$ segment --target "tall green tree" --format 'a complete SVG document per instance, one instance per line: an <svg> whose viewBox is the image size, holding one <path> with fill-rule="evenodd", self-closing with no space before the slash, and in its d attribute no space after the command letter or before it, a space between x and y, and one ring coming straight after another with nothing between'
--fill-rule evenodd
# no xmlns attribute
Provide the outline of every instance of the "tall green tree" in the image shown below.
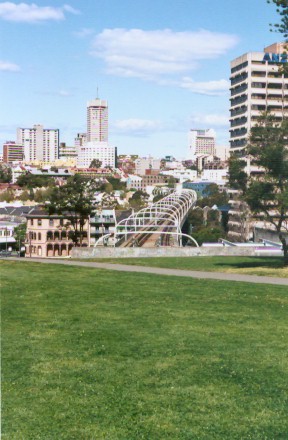
<svg viewBox="0 0 288 440"><path fill-rule="evenodd" d="M67 220L68 224L71 228L71 237L75 245L82 245L84 234L84 228L89 219L89 217L95 209L94 195L97 188L95 181L91 179L90 180L78 174L76 174L68 179L65 185L58 187L54 187L48 199L47 209L50 215L55 214L61 215Z"/></svg>
<svg viewBox="0 0 288 440"><path fill-rule="evenodd" d="M288 41L288 1L286 0L267 0L268 3L272 3L276 5L277 9L278 14L279 12L280 18L280 23L272 24L270 25L272 29L270 30L275 30L283 35L286 41Z"/></svg>
<svg viewBox="0 0 288 440"><path fill-rule="evenodd" d="M257 166L259 171L256 175L247 176L247 183L244 189L243 199L247 202L252 212L262 219L269 223L276 231L283 248L284 254L284 265L288 265L288 242L284 232L288 232L287 224L288 218L288 119L284 117L281 122L276 121L275 116L269 112L265 112L260 117L257 124L251 130L247 151L252 164ZM230 169L230 183L237 181L237 175L233 175L235 168ZM241 168L239 164L238 172Z"/></svg>

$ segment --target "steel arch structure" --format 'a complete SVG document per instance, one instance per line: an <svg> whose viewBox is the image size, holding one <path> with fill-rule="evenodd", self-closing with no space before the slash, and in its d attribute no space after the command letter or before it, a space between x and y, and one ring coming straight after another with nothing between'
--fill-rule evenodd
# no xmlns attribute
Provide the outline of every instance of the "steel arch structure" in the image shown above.
<svg viewBox="0 0 288 440"><path fill-rule="evenodd" d="M183 189L171 193L155 203L132 214L118 223L115 228L115 238L122 241L122 245L130 239L131 246L138 246L139 242L143 241L142 237L154 235L163 236L172 236L178 246L182 246L182 237L188 237L198 248L198 244L194 238L186 234L182 233L181 229L189 211L196 202L197 196L195 191L187 189ZM97 241L94 246L96 246L105 238L109 238L109 234ZM135 245L136 240L133 241L133 237L141 237Z"/></svg>

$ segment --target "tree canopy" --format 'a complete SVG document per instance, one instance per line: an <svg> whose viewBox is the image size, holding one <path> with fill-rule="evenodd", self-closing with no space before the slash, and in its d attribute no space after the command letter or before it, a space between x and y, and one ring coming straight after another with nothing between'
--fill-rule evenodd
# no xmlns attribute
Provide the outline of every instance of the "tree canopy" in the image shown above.
<svg viewBox="0 0 288 440"><path fill-rule="evenodd" d="M276 9L280 16L280 23L272 24L271 27L275 30L283 35L286 41L288 41L288 1L286 0L267 0L268 3L272 3L276 5L277 9Z"/></svg>
<svg viewBox="0 0 288 440"><path fill-rule="evenodd" d="M243 160L235 158L233 160L233 167L230 167L229 178L230 184L237 182L237 176L246 174L246 183L243 187L243 198L248 204L251 210L257 217L270 223L271 227L275 229L282 244L284 252L284 264L288 266L288 244L285 239L285 229L288 233L287 223L288 219L288 118L283 118L282 122L278 122L273 114L266 112L260 116L257 124L251 130L247 151L252 165L256 165L258 172L257 174L248 176L244 170ZM238 167L234 166L238 159Z"/></svg>
<svg viewBox="0 0 288 440"><path fill-rule="evenodd" d="M72 232L71 237L75 245L82 245L82 242L84 234L84 227L95 208L94 196L97 189L97 186L94 180L90 179L90 180L78 174L76 174L68 179L65 185L53 188L53 189L48 199L47 209L50 215L55 214L61 215L68 221L68 225L72 228Z"/></svg>

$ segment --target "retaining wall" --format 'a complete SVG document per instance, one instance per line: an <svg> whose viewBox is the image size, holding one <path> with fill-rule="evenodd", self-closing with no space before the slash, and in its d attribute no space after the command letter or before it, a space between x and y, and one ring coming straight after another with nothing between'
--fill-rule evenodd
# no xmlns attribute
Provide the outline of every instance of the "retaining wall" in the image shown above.
<svg viewBox="0 0 288 440"><path fill-rule="evenodd" d="M173 247L145 248L141 247L121 248L107 247L85 248L73 248L71 254L72 258L120 258L169 257L179 257L202 256L282 256L283 252L280 250L276 250L263 247L229 247L225 246L221 247L210 247L187 247L181 248Z"/></svg>

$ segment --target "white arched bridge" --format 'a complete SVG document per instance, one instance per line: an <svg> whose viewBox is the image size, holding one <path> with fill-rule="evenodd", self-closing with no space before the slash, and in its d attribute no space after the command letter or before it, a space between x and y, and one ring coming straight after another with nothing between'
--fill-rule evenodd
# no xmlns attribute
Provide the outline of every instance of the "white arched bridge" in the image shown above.
<svg viewBox="0 0 288 440"><path fill-rule="evenodd" d="M171 193L155 203L132 214L128 217L116 224L113 243L117 247L138 247L183 246L182 239L184 237L191 242L198 246L197 242L189 235L182 233L182 227L187 217L189 211L195 204L197 199L197 195L195 191L187 189L182 189ZM107 234L100 238L95 244L95 246L105 243L112 234Z"/></svg>

